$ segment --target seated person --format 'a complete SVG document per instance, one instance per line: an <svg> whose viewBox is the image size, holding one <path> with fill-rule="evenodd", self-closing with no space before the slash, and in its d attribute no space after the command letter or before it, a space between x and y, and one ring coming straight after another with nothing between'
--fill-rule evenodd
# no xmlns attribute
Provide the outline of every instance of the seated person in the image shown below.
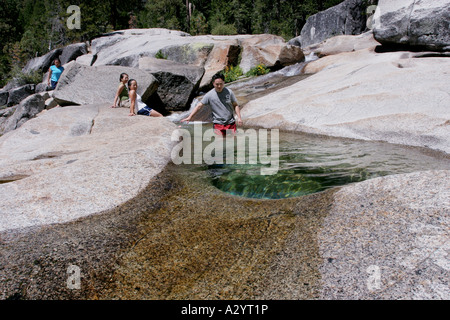
<svg viewBox="0 0 450 320"><path fill-rule="evenodd" d="M129 94L130 100L130 111L129 116L140 115L150 116L155 117L162 117L162 114L154 110L149 107L144 103L143 103L141 98L137 93L136 91L138 86L136 80L132 79L128 81Z"/></svg>
<svg viewBox="0 0 450 320"><path fill-rule="evenodd" d="M129 75L125 73L121 73L120 76L120 83L117 89L113 105L112 104L111 108L120 107L124 107L128 108L130 103L128 91L127 86L126 86L129 79Z"/></svg>

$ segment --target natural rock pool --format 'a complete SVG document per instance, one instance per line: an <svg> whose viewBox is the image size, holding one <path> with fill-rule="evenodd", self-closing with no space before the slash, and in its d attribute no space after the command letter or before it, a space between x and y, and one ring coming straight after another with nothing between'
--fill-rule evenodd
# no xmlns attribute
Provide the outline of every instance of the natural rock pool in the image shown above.
<svg viewBox="0 0 450 320"><path fill-rule="evenodd" d="M245 149L245 163L238 162L238 145L239 133L234 137L228 136L223 142L223 157L217 156L213 164L208 164L204 161L202 165L182 164L187 171L207 171L213 185L224 192L241 197L261 199L277 199L301 196L318 192L334 187L383 176L429 170L444 169L450 169L450 162L447 156L421 149L379 142L355 140L311 135L299 133L279 132L277 169L274 174L267 175L261 174L261 168L270 166L270 164L255 163L249 163L249 153L258 148L247 137ZM207 147L211 148L211 140L203 142L202 149L195 150L193 138L192 140L192 159L196 158L194 153L203 152ZM194 124L181 125L194 135ZM268 150L267 155L271 157L270 131L268 131ZM202 131L211 130L212 124L202 124ZM232 161L227 160L227 153L235 155ZM247 130L243 129L241 135Z"/></svg>
<svg viewBox="0 0 450 320"><path fill-rule="evenodd" d="M233 146L234 162L226 161L227 151L226 142L223 143L223 158L223 163L196 165L184 164L186 171L207 171L213 185L224 192L241 197L260 199L278 199L296 197L319 192L334 187L383 176L437 169L450 169L449 156L426 149L410 147L380 142L347 139L298 133L279 132L277 164L278 168L274 175L261 175L261 168L269 166L260 162L256 164L249 163L249 151L259 148L254 141L246 140L245 151L245 163L237 161L238 153L237 141L239 134L234 138L227 138L227 140L234 139ZM241 80L227 85L235 94L240 105L245 107L246 102L269 94L274 91L311 76L302 72L305 65L318 58L311 54L304 62L262 76ZM195 123L181 124L180 120L186 117L200 100L194 99L190 110L180 114L173 114L167 118L178 124L180 128L188 130L191 136L195 136L194 129ZM208 116L208 106L199 111L203 114L196 120L202 121L202 135L213 127ZM200 153L210 146L212 139L207 138L203 143ZM195 158L194 142L192 138L191 157ZM268 130L268 149L270 154L270 130ZM259 130L241 128L244 133L248 130Z"/></svg>

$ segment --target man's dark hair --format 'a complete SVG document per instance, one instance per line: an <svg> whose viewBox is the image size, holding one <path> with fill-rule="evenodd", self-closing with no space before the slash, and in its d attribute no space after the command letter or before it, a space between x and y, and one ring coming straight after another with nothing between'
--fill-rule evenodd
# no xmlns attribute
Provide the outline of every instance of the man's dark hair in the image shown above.
<svg viewBox="0 0 450 320"><path fill-rule="evenodd" d="M225 78L223 74L221 73L216 73L212 78L212 82L213 82L217 79L223 79L221 80L225 81Z"/></svg>

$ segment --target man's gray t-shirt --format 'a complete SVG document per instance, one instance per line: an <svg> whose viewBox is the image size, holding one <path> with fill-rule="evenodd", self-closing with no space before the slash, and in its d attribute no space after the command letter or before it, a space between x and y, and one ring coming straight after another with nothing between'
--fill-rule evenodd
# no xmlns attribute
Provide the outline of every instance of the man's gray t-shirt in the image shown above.
<svg viewBox="0 0 450 320"><path fill-rule="evenodd" d="M213 123L225 125L232 124L235 122L233 110L233 103L238 103L233 91L225 87L220 93L213 89L208 92L202 99L202 103L211 107L212 111L213 119Z"/></svg>

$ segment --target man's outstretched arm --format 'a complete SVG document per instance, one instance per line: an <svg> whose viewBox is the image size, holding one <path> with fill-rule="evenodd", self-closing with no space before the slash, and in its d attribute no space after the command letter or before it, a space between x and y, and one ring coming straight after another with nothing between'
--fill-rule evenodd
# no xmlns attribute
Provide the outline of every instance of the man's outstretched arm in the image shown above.
<svg viewBox="0 0 450 320"><path fill-rule="evenodd" d="M191 121L192 117L203 107L203 103L201 102L199 102L191 113L187 118L181 120L181 122L187 122Z"/></svg>

